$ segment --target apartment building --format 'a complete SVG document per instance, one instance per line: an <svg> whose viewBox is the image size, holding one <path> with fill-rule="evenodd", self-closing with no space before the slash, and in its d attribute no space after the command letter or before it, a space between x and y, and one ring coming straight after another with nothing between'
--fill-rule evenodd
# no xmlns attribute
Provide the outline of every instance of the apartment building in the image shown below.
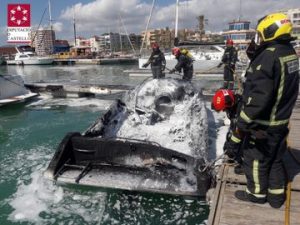
<svg viewBox="0 0 300 225"><path fill-rule="evenodd" d="M31 46L35 48L35 51L39 56L43 56L52 54L54 51L55 35L55 31L50 29L38 29L40 30L36 30L31 33Z"/></svg>
<svg viewBox="0 0 300 225"><path fill-rule="evenodd" d="M155 42L159 43L161 49L169 49L173 47L174 47L175 30L174 29L170 29L167 27L163 29L156 29L148 30L147 33L144 30L141 34L143 40L144 36L146 38L144 42L144 48L149 49L151 48L151 44ZM178 37L180 41L182 41L186 40L189 33L189 30L187 29L183 29L178 31Z"/></svg>
<svg viewBox="0 0 300 225"><path fill-rule="evenodd" d="M239 20L235 21L235 20L229 23L229 29L225 31L222 32L222 37L223 35L224 40L231 39L233 40L235 44L239 46L241 48L246 48L251 41L251 39L255 37L256 32L255 30L250 28L250 21L243 21Z"/></svg>

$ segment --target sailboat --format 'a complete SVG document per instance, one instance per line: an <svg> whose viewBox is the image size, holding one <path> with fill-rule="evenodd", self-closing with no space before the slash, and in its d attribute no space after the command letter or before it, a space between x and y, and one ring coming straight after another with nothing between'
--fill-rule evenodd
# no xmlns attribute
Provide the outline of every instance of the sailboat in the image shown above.
<svg viewBox="0 0 300 225"><path fill-rule="evenodd" d="M195 72L196 71L207 71L217 66L220 62L224 53L224 49L218 45L191 45L187 46L181 45L183 46L179 46L179 47L188 49L189 51L192 55L194 59L194 64L193 64ZM173 55L169 52L170 53L165 53L166 63L166 67L169 68L174 68L174 67L177 63L177 61ZM179 4L179 0L176 1L176 5L175 32L175 47L178 43L178 24ZM139 58L139 68L142 69L146 69L141 66L148 61L149 56L144 55ZM147 35L147 31L149 23L150 22L155 1L153 1L152 7L148 21L146 29L146 33ZM146 35L145 35L144 40L146 39ZM142 46L143 48L143 43Z"/></svg>

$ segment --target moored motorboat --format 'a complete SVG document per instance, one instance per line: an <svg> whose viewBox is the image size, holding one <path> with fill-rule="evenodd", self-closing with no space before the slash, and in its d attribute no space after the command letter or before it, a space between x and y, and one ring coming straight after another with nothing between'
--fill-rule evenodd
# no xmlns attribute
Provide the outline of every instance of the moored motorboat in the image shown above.
<svg viewBox="0 0 300 225"><path fill-rule="evenodd" d="M20 103L38 96L38 94L37 93L33 93L24 86L24 82L21 76L17 75L0 75L0 106L2 106L14 103Z"/></svg>
<svg viewBox="0 0 300 225"><path fill-rule="evenodd" d="M117 100L104 115L97 120L82 134L75 132L67 134L58 147L46 171L45 176L58 182L100 187L181 195L204 196L210 185L210 170L204 170L207 164L207 148L208 140L206 111L205 106L196 90L191 83L168 78L157 80L148 80L126 94L124 101Z"/></svg>
<svg viewBox="0 0 300 225"><path fill-rule="evenodd" d="M37 56L32 49L28 46L22 46L18 47L15 47L16 51L17 51L13 60L8 60L6 61L7 65L48 65L53 64L54 60L54 58L47 56Z"/></svg>
<svg viewBox="0 0 300 225"><path fill-rule="evenodd" d="M50 57L41 57L37 56L32 52L18 52L17 54L16 52L15 59L13 60L7 60L7 65L49 65L53 63L54 59Z"/></svg>

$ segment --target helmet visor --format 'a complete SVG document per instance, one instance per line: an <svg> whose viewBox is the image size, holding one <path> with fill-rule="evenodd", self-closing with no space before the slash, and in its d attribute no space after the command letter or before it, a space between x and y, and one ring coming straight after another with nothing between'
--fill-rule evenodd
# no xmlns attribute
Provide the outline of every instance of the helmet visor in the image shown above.
<svg viewBox="0 0 300 225"><path fill-rule="evenodd" d="M256 45L258 45L259 46L262 42L263 40L261 34L258 32L256 32L254 40Z"/></svg>

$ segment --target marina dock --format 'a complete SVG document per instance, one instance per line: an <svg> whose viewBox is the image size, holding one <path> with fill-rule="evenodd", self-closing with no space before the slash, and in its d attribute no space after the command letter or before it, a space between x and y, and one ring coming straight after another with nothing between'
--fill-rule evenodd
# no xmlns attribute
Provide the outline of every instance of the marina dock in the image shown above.
<svg viewBox="0 0 300 225"><path fill-rule="evenodd" d="M24 85L31 90L33 92L38 93L42 93L51 95L54 97L62 98L71 97L91 97L112 95L116 95L121 94L127 90L131 89L133 87L126 85L99 85L89 84L81 85L77 84L45 83L28 83Z"/></svg>
<svg viewBox="0 0 300 225"><path fill-rule="evenodd" d="M300 145L299 135L300 125L300 99L298 95L298 100L293 113L290 124L290 132L288 140L290 148L285 156L284 161L288 174L290 190L287 190L287 199L284 205L279 209L273 209L268 203L262 204L264 205L240 201L234 197L234 192L237 190L245 190L246 184L246 180L244 175L235 175L233 165L223 164L220 169L217 176L217 185L214 194L207 225L284 225L300 225Z"/></svg>
<svg viewBox="0 0 300 225"><path fill-rule="evenodd" d="M118 58L110 58L92 59L71 59L73 58L67 59L56 59L54 60L54 64L61 65L72 65L77 64L82 65L101 65L120 64L134 64L138 62L137 58L129 58L123 57L125 58L120 57L116 57Z"/></svg>

